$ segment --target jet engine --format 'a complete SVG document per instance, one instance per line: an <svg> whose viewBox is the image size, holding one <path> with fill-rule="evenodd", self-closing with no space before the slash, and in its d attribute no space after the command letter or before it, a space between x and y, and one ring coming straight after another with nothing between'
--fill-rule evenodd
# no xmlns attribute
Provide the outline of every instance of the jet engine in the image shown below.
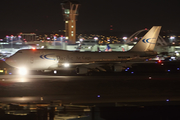
<svg viewBox="0 0 180 120"><path fill-rule="evenodd" d="M77 74L87 74L88 73L88 69L84 67L80 67L76 68L76 70Z"/></svg>
<svg viewBox="0 0 180 120"><path fill-rule="evenodd" d="M121 72L123 69L123 67L119 65L116 65L112 67L114 72Z"/></svg>

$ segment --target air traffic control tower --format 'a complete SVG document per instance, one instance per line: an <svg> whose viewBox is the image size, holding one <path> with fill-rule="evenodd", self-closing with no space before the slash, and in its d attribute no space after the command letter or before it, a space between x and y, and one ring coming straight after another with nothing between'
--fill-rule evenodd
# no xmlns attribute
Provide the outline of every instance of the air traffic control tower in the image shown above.
<svg viewBox="0 0 180 120"><path fill-rule="evenodd" d="M63 13L65 24L65 35L66 39L68 39L71 44L75 44L76 40L76 24L78 12L78 6L80 5L79 2L72 0L65 0L65 1L61 3Z"/></svg>

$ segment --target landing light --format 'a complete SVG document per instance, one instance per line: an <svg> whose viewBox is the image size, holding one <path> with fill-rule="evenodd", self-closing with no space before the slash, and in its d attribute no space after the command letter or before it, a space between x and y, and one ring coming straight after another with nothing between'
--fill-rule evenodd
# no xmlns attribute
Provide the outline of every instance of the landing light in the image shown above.
<svg viewBox="0 0 180 120"><path fill-rule="evenodd" d="M18 71L19 74L22 75L26 75L27 73L27 69L23 67L24 68L19 68Z"/></svg>
<svg viewBox="0 0 180 120"><path fill-rule="evenodd" d="M63 66L65 67L69 67L70 66L69 63L64 63Z"/></svg>

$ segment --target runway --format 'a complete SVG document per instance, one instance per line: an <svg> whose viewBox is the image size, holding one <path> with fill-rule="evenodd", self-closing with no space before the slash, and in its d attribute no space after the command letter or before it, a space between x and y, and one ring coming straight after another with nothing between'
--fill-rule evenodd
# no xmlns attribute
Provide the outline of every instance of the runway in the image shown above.
<svg viewBox="0 0 180 120"><path fill-rule="evenodd" d="M171 101L180 101L180 88L179 86L180 82L179 75L177 74L150 75L136 75L126 74L128 75L114 76L58 76L36 75L21 76L17 75L0 75L0 92L1 90L0 98L0 102L4 102L9 103L14 102L18 103L37 102L44 102L61 101L64 103L104 103L127 102L149 102L166 101L167 99Z"/></svg>

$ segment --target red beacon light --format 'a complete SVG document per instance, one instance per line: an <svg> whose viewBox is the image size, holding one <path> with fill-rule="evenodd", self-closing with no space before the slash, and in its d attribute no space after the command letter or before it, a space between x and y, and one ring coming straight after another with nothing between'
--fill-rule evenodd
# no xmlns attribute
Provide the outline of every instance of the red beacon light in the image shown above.
<svg viewBox="0 0 180 120"><path fill-rule="evenodd" d="M37 50L35 49L37 48L32 48L33 51Z"/></svg>
<svg viewBox="0 0 180 120"><path fill-rule="evenodd" d="M161 63L163 61L159 60L158 59L158 63Z"/></svg>

